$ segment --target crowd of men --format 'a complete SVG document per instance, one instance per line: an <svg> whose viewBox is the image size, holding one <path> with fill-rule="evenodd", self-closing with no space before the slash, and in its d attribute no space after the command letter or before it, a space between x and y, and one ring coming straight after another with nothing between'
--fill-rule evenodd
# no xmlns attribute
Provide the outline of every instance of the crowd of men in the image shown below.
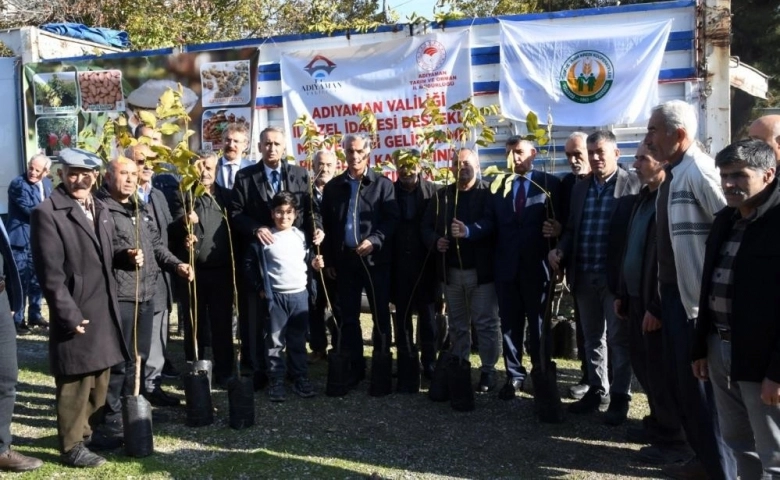
<svg viewBox="0 0 780 480"><path fill-rule="evenodd" d="M232 125L225 130L223 155L200 151L197 163L206 195L165 196L152 182L150 141L160 142L159 132L143 126L135 135L148 138L108 164L102 185L96 185L101 159L88 152L70 148L60 153L60 184L53 191L46 177L51 162L44 156L33 156L27 173L12 182L8 232L0 228L0 252L5 271L0 297L0 338L0 470L34 470L42 463L10 449L10 424L16 375L15 335L48 323L40 315L41 295L49 307L50 364L55 379L58 437L64 465L98 467L106 460L93 451L118 446L123 432L120 397L131 394L137 356L143 363L142 393L156 406L176 406L180 401L163 391L168 320L175 299L183 316L186 360L213 358L214 385L219 388L237 373L252 373L256 391L267 387L271 401L283 401L285 380L281 350L286 344L294 392L305 397L314 394L301 363L301 342L307 335L310 363L327 359L328 341L349 353L349 387L360 384L367 374L360 320L363 291L371 308L373 349L388 353L394 342L400 356L420 351L422 376L433 377L439 348L464 361L476 345L481 371L473 390L510 400L526 388L525 350L533 372L550 362L549 285L565 277L574 296L583 378L571 388L571 414L603 414L604 423L621 426L628 416L633 372L647 396L650 410L639 429L628 429L628 439L647 445L638 452L640 460L662 465L672 478L762 478L780 474L780 333L777 326L780 258L774 253L780 231L780 194L775 176L780 153L780 116L762 117L750 126L750 139L730 144L713 159L696 143L697 119L692 106L675 100L655 107L631 170L620 167L618 141L611 131L571 134L564 147L572 172L562 179L534 168L535 146L519 135L507 138L506 153L514 168L510 187L493 193L481 173L478 151L466 148L453 152L454 183L441 188L426 179L418 163L403 163L394 182L370 169L371 138L361 134L346 134L341 145L347 160L341 173L333 151L317 152L311 170L285 163L285 132L272 126L260 132L261 163L245 159L250 134L245 127ZM241 274L253 251L258 265L281 265L289 237L323 253L309 277L307 295L300 296L300 279L261 272L259 281ZM239 372L234 357L234 297L241 348ZM269 315L269 302L296 302L281 309L291 318ZM198 297L198 323L188 314L193 290ZM495 367L502 354L506 372L501 388ZM445 303L448 322L440 326L436 313ZM416 391L399 377L397 392ZM308 328L301 328L301 312L308 312ZM29 298L26 323L22 299Z"/></svg>

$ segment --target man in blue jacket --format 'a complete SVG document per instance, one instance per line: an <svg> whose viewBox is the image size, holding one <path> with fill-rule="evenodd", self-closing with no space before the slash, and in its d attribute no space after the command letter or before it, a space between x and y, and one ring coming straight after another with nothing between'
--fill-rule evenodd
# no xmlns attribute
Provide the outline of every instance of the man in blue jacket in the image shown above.
<svg viewBox="0 0 780 480"><path fill-rule="evenodd" d="M9 186L8 193L9 199L7 229L11 247L21 280L22 289L20 293L22 297L22 304L15 311L13 318L17 334L25 335L30 333L29 326L48 327L48 322L42 318L41 312L42 292L34 271L30 246L30 219L32 210L52 193L52 182L47 176L52 161L43 154L36 154L30 160L26 173L15 178ZM25 322L25 310L26 306L28 310L28 322Z"/></svg>

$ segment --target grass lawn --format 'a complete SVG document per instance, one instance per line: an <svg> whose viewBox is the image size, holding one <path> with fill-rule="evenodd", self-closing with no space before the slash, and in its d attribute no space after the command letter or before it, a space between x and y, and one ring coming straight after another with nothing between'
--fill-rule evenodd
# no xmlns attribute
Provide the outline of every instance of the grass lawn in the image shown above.
<svg viewBox="0 0 780 480"><path fill-rule="evenodd" d="M47 372L47 339L40 334L18 338L20 372L13 428L15 450L44 459L46 465L37 471L3 478L67 479L168 478L219 479L263 478L292 479L296 478L489 479L578 478L660 478L662 473L631 458L640 446L624 442L626 426L637 426L647 411L646 397L640 392L633 396L629 422L620 427L606 427L599 415L567 416L564 424L554 425L540 424L534 415L532 397L526 393L512 401L500 401L495 392L477 396L475 412L457 413L446 403L433 403L426 398L427 382L423 381L423 392L413 395L395 394L380 398L369 397L367 381L343 398L325 397L326 364L311 365L311 378L319 394L314 399L301 399L288 390L288 401L275 404L268 401L264 391L255 394L256 426L238 431L229 428L227 420L227 392L218 389L211 394L216 411L214 425L198 428L186 428L184 407L160 409L167 418L154 423L155 454L142 459L127 458L121 449L107 454L109 463L95 470L75 470L58 464L54 403L54 384ZM580 378L577 362L558 360L561 393ZM171 343L172 356L180 370L184 367L182 339L174 336ZM166 383L166 390L185 401L177 380ZM479 359L472 357L472 378L477 381ZM364 320L364 336L370 332Z"/></svg>

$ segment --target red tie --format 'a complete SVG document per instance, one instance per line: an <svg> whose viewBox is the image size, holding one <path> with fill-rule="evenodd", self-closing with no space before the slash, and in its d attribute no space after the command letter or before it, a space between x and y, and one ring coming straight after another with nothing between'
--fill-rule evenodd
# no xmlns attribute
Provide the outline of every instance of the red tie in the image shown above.
<svg viewBox="0 0 780 480"><path fill-rule="evenodd" d="M518 220L521 219L523 210L524 210L526 201L525 182L526 179L523 177L518 177L518 188L515 197L515 213Z"/></svg>

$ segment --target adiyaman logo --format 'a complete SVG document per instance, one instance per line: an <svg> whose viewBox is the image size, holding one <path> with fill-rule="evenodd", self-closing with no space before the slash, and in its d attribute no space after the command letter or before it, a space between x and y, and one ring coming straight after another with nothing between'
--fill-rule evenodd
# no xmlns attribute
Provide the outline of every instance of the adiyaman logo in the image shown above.
<svg viewBox="0 0 780 480"><path fill-rule="evenodd" d="M316 55L303 69L313 78L314 82L310 84L303 84L301 87L302 91L308 95L317 95L325 93L329 91L341 88L341 82L335 81L327 81L329 76L337 66L334 62L321 55Z"/></svg>
<svg viewBox="0 0 780 480"><path fill-rule="evenodd" d="M596 102L605 96L610 89L613 82L614 70L612 63L608 57L600 52L593 50L586 50L575 53L564 62L559 75L559 80L562 91L570 99L575 102L584 104Z"/></svg>

